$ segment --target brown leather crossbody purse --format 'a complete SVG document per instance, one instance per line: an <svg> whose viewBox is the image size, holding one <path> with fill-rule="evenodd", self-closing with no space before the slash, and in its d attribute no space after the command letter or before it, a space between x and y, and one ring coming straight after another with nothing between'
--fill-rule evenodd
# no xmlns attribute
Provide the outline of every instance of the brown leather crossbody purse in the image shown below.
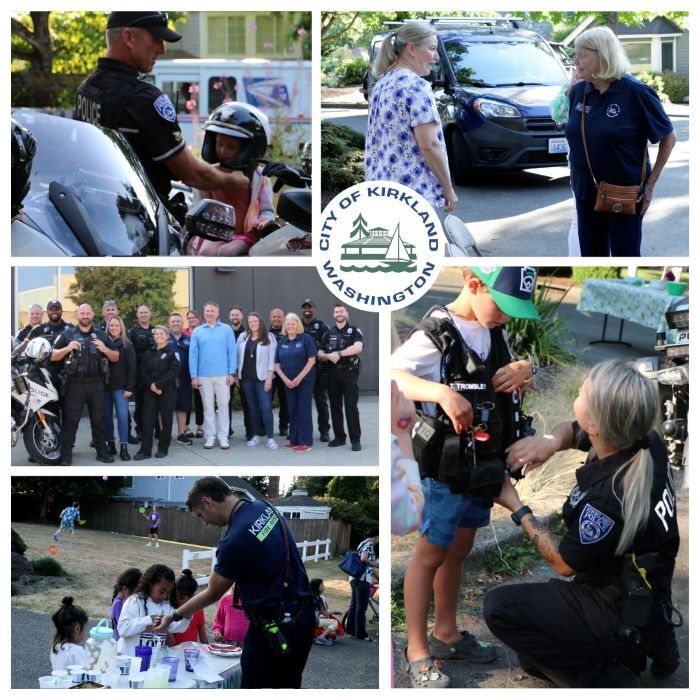
<svg viewBox="0 0 700 700"><path fill-rule="evenodd" d="M624 186L611 184L604 181L597 181L593 172L587 147L585 128L586 103L586 88L584 92L582 107L581 127L584 150L589 169L596 189L596 199L593 211L599 212L632 215L636 214L636 205L642 197L642 189L646 174L646 150L642 162L641 179L639 185Z"/></svg>

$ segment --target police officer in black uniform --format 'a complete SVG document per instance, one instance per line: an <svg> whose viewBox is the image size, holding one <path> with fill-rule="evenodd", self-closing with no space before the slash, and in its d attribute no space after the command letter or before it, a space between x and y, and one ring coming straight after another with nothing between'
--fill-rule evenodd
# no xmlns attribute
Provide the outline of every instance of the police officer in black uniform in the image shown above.
<svg viewBox="0 0 700 700"><path fill-rule="evenodd" d="M127 139L144 167L160 199L178 216L183 212L176 207L170 206L169 197L172 179L180 180L186 184L203 190L222 189L241 190L247 186L248 179L241 171L229 172L219 171L210 164L196 158L186 146L178 122L175 108L167 95L138 75L151 72L157 58L165 53L165 42L177 42L182 36L169 28L167 14L155 11L134 12L116 11L109 14L107 26L107 55L99 59L97 67L78 88L73 117L78 120L117 130Z"/></svg>
<svg viewBox="0 0 700 700"><path fill-rule="evenodd" d="M334 437L329 443L329 447L346 445L346 434L344 429L343 410L344 405L352 451L361 451L361 430L358 406L359 392L358 383L360 364L359 355L365 346L361 328L350 324L346 306L337 303L334 308L335 325L329 328L321 339L321 348L318 355L321 365L326 367L328 392Z"/></svg>
<svg viewBox="0 0 700 700"><path fill-rule="evenodd" d="M103 420L105 383L109 368L109 362L118 362L119 354L107 334L93 327L94 312L88 304L82 304L77 309L78 325L65 330L54 342L51 358L53 362L63 361L66 378L66 384L63 408L63 423L61 433L61 466L68 466L72 465L72 451L83 407L87 404L90 421L93 441L97 451L96 460L111 464L115 459L107 452L106 437Z"/></svg>
<svg viewBox="0 0 700 700"><path fill-rule="evenodd" d="M43 310L41 306L37 304L31 304L28 309L28 323L16 334L16 340L20 343L27 339L32 330L41 324L43 315Z"/></svg>
<svg viewBox="0 0 700 700"><path fill-rule="evenodd" d="M246 635L241 658L242 688L300 688L303 672L314 637L315 613L307 576L292 534L284 518L268 502L257 500L251 501L234 494L223 480L217 477L206 477L195 482L188 496L187 507L206 524L228 528L217 545L215 565L206 589L163 618L158 632L165 632L172 621L178 621L218 601L235 581L237 594L233 604L242 606L251 624Z"/></svg>
<svg viewBox="0 0 700 700"><path fill-rule="evenodd" d="M327 376L325 365L317 364L314 391L314 400L316 408L318 421L318 427L321 442L329 442L330 419L327 390ZM321 341L328 328L324 322L316 318L316 305L312 299L308 298L301 303L303 331L312 337L316 345L317 351L321 349Z"/></svg>
<svg viewBox="0 0 700 700"><path fill-rule="evenodd" d="M567 531L561 541L539 523L507 478L497 501L506 508L558 574L575 577L573 582L554 579L546 583L505 586L489 591L484 604L485 619L492 632L517 652L523 669L563 687L638 687L649 656L653 675L664 678L676 670L679 660L673 625L675 618L671 597L671 582L679 543L674 483L665 446L653 429L658 408L658 394L651 381L617 359L595 365L583 383L573 407L577 422L558 424L549 436L527 438L511 446L508 457L509 469L539 466L559 450L574 448L589 452L585 465L576 472L576 484L562 509Z"/></svg>
<svg viewBox="0 0 700 700"><path fill-rule="evenodd" d="M131 328L128 332L129 338L134 348L136 354L137 366L137 377L139 371L140 361L146 351L154 346L153 333L154 327L150 324L151 314L149 307L145 305L142 305L137 308L136 314L138 323ZM134 409L133 420L135 427L136 437L130 435L128 440L130 444L139 444L142 433L142 419L143 399L144 391L142 386L139 382L134 393Z"/></svg>
<svg viewBox="0 0 700 700"><path fill-rule="evenodd" d="M279 376L275 373L272 385L272 400L277 395L279 406L278 422L279 426L279 435L284 436L288 436L288 431L289 419L286 394L284 384ZM280 336L283 335L284 311L279 308L274 308L270 310L269 319L269 332L274 336L276 341L279 342Z"/></svg>
<svg viewBox="0 0 700 700"><path fill-rule="evenodd" d="M136 461L151 458L154 431L159 417L161 426L156 457L163 458L167 456L171 440L173 417L177 398L176 385L180 370L180 357L178 351L169 344L169 331L163 326L156 326L153 335L155 345L143 353L139 363L139 381L143 395L143 406L142 439L140 449L134 457Z"/></svg>

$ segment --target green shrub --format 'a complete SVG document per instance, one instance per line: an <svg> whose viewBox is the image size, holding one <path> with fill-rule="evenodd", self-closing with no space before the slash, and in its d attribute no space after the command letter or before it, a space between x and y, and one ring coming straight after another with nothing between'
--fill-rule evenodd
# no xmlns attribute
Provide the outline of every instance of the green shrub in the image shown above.
<svg viewBox="0 0 700 700"><path fill-rule="evenodd" d="M26 544L18 533L13 529L11 529L11 551L23 555L27 549L27 545Z"/></svg>
<svg viewBox="0 0 700 700"><path fill-rule="evenodd" d="M559 365L567 364L573 361L574 355L566 347L568 332L565 320L557 312L560 305L567 293L568 289L556 299L550 293L551 287L544 281L541 287L533 296L533 301L540 316L540 320L513 319L507 323L507 333L511 341L511 346L515 356L520 358L531 355L536 365L540 366Z"/></svg>
<svg viewBox="0 0 700 700"><path fill-rule="evenodd" d="M669 103L669 97L665 92L663 79L661 74L656 72L644 72L635 74L634 74L639 80L648 85L653 89L654 89L662 103Z"/></svg>
<svg viewBox="0 0 700 700"><path fill-rule="evenodd" d="M336 70L337 81L339 86L343 87L357 85L361 84L368 67L367 61L362 58L344 60Z"/></svg>
<svg viewBox="0 0 700 700"><path fill-rule="evenodd" d="M621 275L621 268L617 267L581 267L572 267L572 277L573 281L580 284L586 279L590 278L599 279L619 279Z"/></svg>
<svg viewBox="0 0 700 700"><path fill-rule="evenodd" d="M329 121L321 121L321 168L323 176L323 190L337 192L364 181L364 136L345 126L335 124Z"/></svg>
<svg viewBox="0 0 700 700"><path fill-rule="evenodd" d="M35 574L41 576L49 576L54 577L67 575L67 573L56 559L49 557L36 559L31 561Z"/></svg>
<svg viewBox="0 0 700 700"><path fill-rule="evenodd" d="M336 72L342 61L339 57L323 57L321 60L321 84L330 87L338 87L337 76Z"/></svg>
<svg viewBox="0 0 700 700"><path fill-rule="evenodd" d="M668 96L669 100L673 103L682 103L689 94L689 80L687 77L672 71L664 71L661 75L663 82L663 90Z"/></svg>

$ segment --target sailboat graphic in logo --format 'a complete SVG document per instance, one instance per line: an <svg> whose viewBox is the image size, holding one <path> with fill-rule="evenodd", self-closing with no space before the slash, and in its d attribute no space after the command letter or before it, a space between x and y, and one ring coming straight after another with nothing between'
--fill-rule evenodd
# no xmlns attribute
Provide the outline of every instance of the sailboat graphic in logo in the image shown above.
<svg viewBox="0 0 700 700"><path fill-rule="evenodd" d="M367 223L363 216L359 215L353 223L353 229L350 234L350 242L343 244L342 249L340 269L344 271L367 272L416 272L416 262L415 245L406 241L400 234L400 223L396 224L393 235L389 235L389 230L381 227L367 229Z"/></svg>

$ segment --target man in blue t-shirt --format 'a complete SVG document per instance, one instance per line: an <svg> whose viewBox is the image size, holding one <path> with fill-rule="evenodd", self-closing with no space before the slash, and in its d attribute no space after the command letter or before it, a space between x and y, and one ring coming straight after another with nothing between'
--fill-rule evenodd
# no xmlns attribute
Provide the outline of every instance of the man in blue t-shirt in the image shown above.
<svg viewBox="0 0 700 700"><path fill-rule="evenodd" d="M165 617L157 631L165 632L170 624L218 601L235 583L237 593L251 623L245 639L241 658L242 688L300 688L304 668L314 637L315 613L307 576L292 534L285 521L269 503L259 500L249 501L234 495L227 483L217 477L207 477L197 480L188 494L188 509L206 524L228 528L217 546L215 565L206 589Z"/></svg>

